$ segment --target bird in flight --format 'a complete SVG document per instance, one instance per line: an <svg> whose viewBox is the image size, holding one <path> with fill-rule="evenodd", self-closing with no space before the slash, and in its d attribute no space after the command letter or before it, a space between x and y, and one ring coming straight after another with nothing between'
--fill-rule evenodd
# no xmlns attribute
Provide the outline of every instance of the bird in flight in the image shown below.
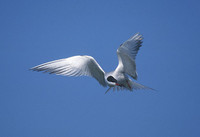
<svg viewBox="0 0 200 137"><path fill-rule="evenodd" d="M68 76L90 76L96 79L99 83L101 85L105 87L109 86L108 90L104 93L107 93L110 89L125 90L125 89L131 91L141 89L152 89L150 88L135 82L130 79L129 76L136 80L137 80L137 76L135 59L139 49L142 45L142 40L143 38L141 34L137 33L131 37L126 41L120 45L120 46L117 50L117 54L119 62L117 67L114 71L110 72L105 72L93 57L85 55L81 56L81 55L74 56L67 58L57 60L48 62L31 68L31 70L36 71L42 71L51 74L61 75Z"/></svg>

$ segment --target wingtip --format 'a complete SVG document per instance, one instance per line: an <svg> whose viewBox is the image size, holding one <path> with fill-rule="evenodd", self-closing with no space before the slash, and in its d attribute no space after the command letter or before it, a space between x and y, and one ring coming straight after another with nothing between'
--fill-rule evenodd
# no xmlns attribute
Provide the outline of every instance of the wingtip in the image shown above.
<svg viewBox="0 0 200 137"><path fill-rule="evenodd" d="M28 71L38 71L36 72L42 71L36 68L38 67L33 67L28 69L30 70Z"/></svg>
<svg viewBox="0 0 200 137"><path fill-rule="evenodd" d="M139 35L140 33L141 32L138 32L134 35Z"/></svg>
<svg viewBox="0 0 200 137"><path fill-rule="evenodd" d="M133 39L142 41L144 39L142 34L139 32L135 33L130 39Z"/></svg>
<svg viewBox="0 0 200 137"><path fill-rule="evenodd" d="M35 71L34 68L35 67L27 69L30 71Z"/></svg>

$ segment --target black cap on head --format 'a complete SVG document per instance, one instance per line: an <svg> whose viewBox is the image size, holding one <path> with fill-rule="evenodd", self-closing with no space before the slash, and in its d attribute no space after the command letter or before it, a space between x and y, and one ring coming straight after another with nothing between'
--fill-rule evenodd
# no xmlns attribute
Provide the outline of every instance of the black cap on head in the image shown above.
<svg viewBox="0 0 200 137"><path fill-rule="evenodd" d="M109 76L108 78L107 76L107 80L110 82L114 82L117 83L117 81L113 76Z"/></svg>

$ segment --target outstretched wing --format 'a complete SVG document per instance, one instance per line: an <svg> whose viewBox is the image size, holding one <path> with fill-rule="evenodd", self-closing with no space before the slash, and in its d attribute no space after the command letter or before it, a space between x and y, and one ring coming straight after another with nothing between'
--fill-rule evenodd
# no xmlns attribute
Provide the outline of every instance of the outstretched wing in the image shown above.
<svg viewBox="0 0 200 137"><path fill-rule="evenodd" d="M137 76L135 60L137 54L140 47L141 47L142 41L142 35L141 35L138 33L137 33L126 41L118 48L117 52L119 63L117 69L117 71L125 72L126 73L132 77L133 78L137 80Z"/></svg>
<svg viewBox="0 0 200 137"><path fill-rule="evenodd" d="M46 72L52 74L68 76L89 76L93 77L103 86L107 86L104 77L105 72L104 71L96 61L93 57L89 56L72 56L74 57L64 58L66 59L61 59L49 62L31 68L31 70L36 71L41 71Z"/></svg>

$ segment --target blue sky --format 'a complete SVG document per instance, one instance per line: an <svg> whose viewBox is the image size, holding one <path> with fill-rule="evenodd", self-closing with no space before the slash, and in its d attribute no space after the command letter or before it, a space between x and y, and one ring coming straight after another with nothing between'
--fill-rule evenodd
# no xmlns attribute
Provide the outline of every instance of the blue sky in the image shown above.
<svg viewBox="0 0 200 137"><path fill-rule="evenodd" d="M196 0L151 0L153 1L143 0L138 1L130 0L102 1L90 0L80 1L82 0L67 1L62 0L54 1L35 1L31 0L23 1L9 1L0 1L0 57L1 63L0 72L0 137L118 137L198 137L200 133L200 93L199 76L200 64L199 60L200 56L200 26L200 2ZM106 72L114 70L118 63L116 51L120 44L139 31L144 37L144 42L139 52L136 60L138 76L138 82L158 90L156 91L145 90L130 92L126 91L118 92L110 92L105 95L106 88L101 87L94 79L87 77L66 77L46 74L29 71L28 69L39 64L57 59L69 57L75 55L92 55Z"/></svg>

